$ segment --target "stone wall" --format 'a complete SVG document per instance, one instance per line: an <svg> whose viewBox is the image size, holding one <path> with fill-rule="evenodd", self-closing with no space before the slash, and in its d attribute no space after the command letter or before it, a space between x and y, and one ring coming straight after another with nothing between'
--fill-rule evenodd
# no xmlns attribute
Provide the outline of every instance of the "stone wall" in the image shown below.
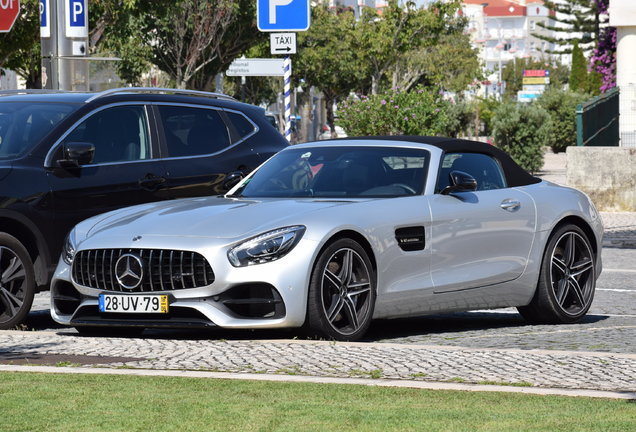
<svg viewBox="0 0 636 432"><path fill-rule="evenodd" d="M567 147L567 185L581 190L588 194L599 210L604 211L636 211L636 148L622 147L573 147Z"/></svg>

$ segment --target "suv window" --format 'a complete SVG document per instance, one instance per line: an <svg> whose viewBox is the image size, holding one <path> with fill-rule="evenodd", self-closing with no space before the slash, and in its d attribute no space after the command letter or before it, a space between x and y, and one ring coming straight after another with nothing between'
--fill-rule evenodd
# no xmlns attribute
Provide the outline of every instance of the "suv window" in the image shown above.
<svg viewBox="0 0 636 432"><path fill-rule="evenodd" d="M239 113L227 112L226 114L229 120L237 131L238 135L237 139L234 141L238 141L245 138L251 134L255 131L255 127L253 123L249 121L246 117Z"/></svg>
<svg viewBox="0 0 636 432"><path fill-rule="evenodd" d="M217 110L182 106L167 106L161 105L159 109L164 131L168 153L168 157L174 157L204 155L220 152L230 146L228 129Z"/></svg>
<svg viewBox="0 0 636 432"><path fill-rule="evenodd" d="M74 142L87 142L95 145L94 164L142 160L151 158L150 142L144 106L127 105L112 107L96 112L81 123L64 139L63 143Z"/></svg>
<svg viewBox="0 0 636 432"><path fill-rule="evenodd" d="M488 190L506 188L507 186L500 164L494 159L487 155L479 153L449 153L444 156L438 182L437 193L449 185L449 174L453 171L462 171L474 177L477 182L477 190Z"/></svg>
<svg viewBox="0 0 636 432"><path fill-rule="evenodd" d="M0 159L8 159L17 157L27 152L35 145L62 120L75 110L77 106L66 104L40 103L4 103L0 104Z"/></svg>

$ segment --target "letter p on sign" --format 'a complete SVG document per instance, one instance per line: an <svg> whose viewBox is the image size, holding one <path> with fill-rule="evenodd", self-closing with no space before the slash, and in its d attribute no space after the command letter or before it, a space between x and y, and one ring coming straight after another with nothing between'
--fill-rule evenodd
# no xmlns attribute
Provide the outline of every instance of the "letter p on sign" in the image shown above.
<svg viewBox="0 0 636 432"><path fill-rule="evenodd" d="M83 38L88 37L87 0L65 0L65 36L71 38Z"/></svg>

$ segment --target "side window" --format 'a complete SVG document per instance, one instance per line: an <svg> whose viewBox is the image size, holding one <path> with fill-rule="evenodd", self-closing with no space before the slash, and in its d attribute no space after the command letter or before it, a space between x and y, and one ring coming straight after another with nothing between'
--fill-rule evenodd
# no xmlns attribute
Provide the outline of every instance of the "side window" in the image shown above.
<svg viewBox="0 0 636 432"><path fill-rule="evenodd" d="M234 127L238 135L233 141L235 142L243 139L255 131L255 127L253 123L247 119L244 115L237 113L230 112L226 112L227 117Z"/></svg>
<svg viewBox="0 0 636 432"><path fill-rule="evenodd" d="M150 142L144 106L118 106L105 109L94 113L80 124L64 139L64 143L69 142L87 142L95 145L94 164L142 160L151 158Z"/></svg>
<svg viewBox="0 0 636 432"><path fill-rule="evenodd" d="M198 108L181 106L170 106L160 105L159 110L168 152L168 157L176 157L206 155L221 151L230 146L230 141L227 127L217 111L213 109Z"/></svg>
<svg viewBox="0 0 636 432"><path fill-rule="evenodd" d="M437 192L442 190L450 184L449 174L453 171L462 171L467 173L474 177L477 182L477 190L488 190L506 188L507 186L503 172L498 162L488 155L477 153L448 153L444 157L438 180Z"/></svg>

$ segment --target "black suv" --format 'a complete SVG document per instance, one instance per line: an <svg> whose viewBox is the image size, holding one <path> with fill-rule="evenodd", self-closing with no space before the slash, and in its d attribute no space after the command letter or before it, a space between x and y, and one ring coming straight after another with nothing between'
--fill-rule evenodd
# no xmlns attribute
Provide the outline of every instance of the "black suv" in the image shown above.
<svg viewBox="0 0 636 432"><path fill-rule="evenodd" d="M61 252L65 235L78 222L93 215L126 206L160 200L222 193L236 180L288 144L266 118L263 109L236 101L225 95L184 90L144 88L122 88L96 93L73 93L38 91L0 92L0 329L10 328L22 322L29 311L35 292L46 289Z"/></svg>

